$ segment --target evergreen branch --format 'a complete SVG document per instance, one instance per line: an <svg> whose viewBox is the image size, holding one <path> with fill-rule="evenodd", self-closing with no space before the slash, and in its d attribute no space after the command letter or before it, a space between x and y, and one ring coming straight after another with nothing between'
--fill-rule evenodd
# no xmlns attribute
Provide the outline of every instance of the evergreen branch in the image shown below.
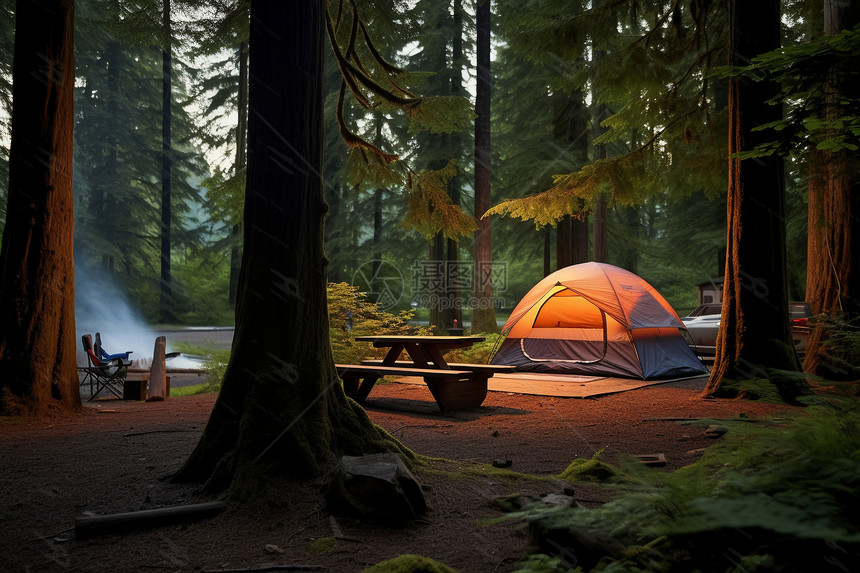
<svg viewBox="0 0 860 573"><path fill-rule="evenodd" d="M343 0L339 0L338 5L338 10L337 17L335 21L334 26L335 31L339 30L340 25L341 17L343 13Z"/></svg>
<svg viewBox="0 0 860 573"><path fill-rule="evenodd" d="M355 66L350 63L348 57L341 51L334 34L330 14L326 19L326 25L332 47L345 81L359 102L366 108L371 108L369 101L358 88L358 83L364 85L372 94L380 97L390 103L398 106L409 107L420 103L421 98L415 97L401 97L384 88Z"/></svg>
<svg viewBox="0 0 860 573"><path fill-rule="evenodd" d="M403 70L383 58L375 46L370 37L363 22L361 22L360 26L365 42L375 61L389 74L398 74L403 72Z"/></svg>
<svg viewBox="0 0 860 573"><path fill-rule="evenodd" d="M354 75L357 80L371 91L375 95L379 96L383 99L395 105L408 107L416 105L421 102L421 97L402 97L395 94L391 91L383 87L349 63L345 62L348 70Z"/></svg>
<svg viewBox="0 0 860 573"><path fill-rule="evenodd" d="M340 69L343 80L350 89L353 95L362 106L369 109L371 107L369 101L359 88L352 73L350 73L350 66L345 56L341 51L336 39L330 15L327 12L326 23L327 30L332 48ZM342 110L342 96L338 107Z"/></svg>
<svg viewBox="0 0 860 573"><path fill-rule="evenodd" d="M637 153L645 150L650 147L660 139L662 135L677 123L684 119L702 112L700 108L695 108L678 116L660 129L649 139L644 143L630 153Z"/></svg>
<svg viewBox="0 0 860 573"><path fill-rule="evenodd" d="M358 57L355 47L358 30L358 14L354 2L351 3L353 9L352 16L352 21L349 39L346 52L346 57L351 60L355 61L359 67L363 68Z"/></svg>
<svg viewBox="0 0 860 573"><path fill-rule="evenodd" d="M363 22L360 22L360 26L367 46L375 60L387 73L395 75L403 72L403 70L385 60L377 50L370 37ZM393 81L393 78L389 77L389 82L399 91L405 95L412 98L419 98L414 93L402 87L397 83Z"/></svg>
<svg viewBox="0 0 860 573"><path fill-rule="evenodd" d="M348 147L364 149L369 151L379 158L386 164L390 163L398 159L397 155L385 153L380 149L366 140L358 136L351 131L346 124L343 114L343 110L346 87L345 80L341 85L336 114L340 134Z"/></svg>
<svg viewBox="0 0 860 573"><path fill-rule="evenodd" d="M452 161L439 170L415 173L410 169L407 173L407 188L409 192L407 200L408 212L402 223L404 227L419 232L428 239L440 233L453 240L458 240L460 236L468 236L478 228L476 219L463 211L459 206L452 203L446 189L446 181L457 174L456 162Z"/></svg>

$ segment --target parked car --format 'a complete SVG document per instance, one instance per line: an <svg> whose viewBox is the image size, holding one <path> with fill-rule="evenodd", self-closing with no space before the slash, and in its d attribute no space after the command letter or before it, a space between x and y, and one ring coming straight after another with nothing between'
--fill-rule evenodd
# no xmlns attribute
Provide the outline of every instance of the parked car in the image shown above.
<svg viewBox="0 0 860 573"><path fill-rule="evenodd" d="M682 333L693 351L699 356L705 358L713 358L715 354L716 339L720 324L721 312L721 303L708 303L699 306L687 316L681 318L686 328ZM796 350L802 354L806 346L809 331L808 320L812 315L809 303L797 301L789 301L789 308L792 330L792 337Z"/></svg>

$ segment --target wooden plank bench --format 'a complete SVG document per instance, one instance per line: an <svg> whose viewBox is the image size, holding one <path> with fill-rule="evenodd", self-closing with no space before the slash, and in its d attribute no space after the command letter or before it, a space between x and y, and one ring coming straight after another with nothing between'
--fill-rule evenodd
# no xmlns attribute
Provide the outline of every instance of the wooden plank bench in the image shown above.
<svg viewBox="0 0 860 573"><path fill-rule="evenodd" d="M343 381L345 394L360 403L364 402L378 379L388 375L397 376L419 376L423 378L441 410L448 410L477 407L481 405L486 396L487 388L487 376L476 376L474 371L465 369L451 369L425 368L414 366L394 366L382 365L380 360L380 364L335 364L338 374Z"/></svg>
<svg viewBox="0 0 860 573"><path fill-rule="evenodd" d="M517 366L484 364L460 363L447 363L452 369L461 370L466 370L478 373L484 373L489 374L488 378L497 373L514 372ZM399 360L394 363L395 367L415 368L412 362L408 361ZM363 360L360 364L373 366L382 365L383 360Z"/></svg>

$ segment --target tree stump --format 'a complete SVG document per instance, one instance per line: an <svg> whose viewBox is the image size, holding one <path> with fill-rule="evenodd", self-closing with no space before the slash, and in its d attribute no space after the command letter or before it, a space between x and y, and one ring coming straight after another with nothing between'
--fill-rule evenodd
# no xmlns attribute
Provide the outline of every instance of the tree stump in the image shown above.
<svg viewBox="0 0 860 573"><path fill-rule="evenodd" d="M167 398L166 363L166 336L160 336L156 338L149 380L149 386L146 401L161 401Z"/></svg>

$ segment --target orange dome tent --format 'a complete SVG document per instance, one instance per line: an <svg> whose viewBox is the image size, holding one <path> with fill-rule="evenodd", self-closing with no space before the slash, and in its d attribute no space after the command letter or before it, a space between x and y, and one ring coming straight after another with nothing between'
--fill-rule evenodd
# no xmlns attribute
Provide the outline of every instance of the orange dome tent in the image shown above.
<svg viewBox="0 0 860 573"><path fill-rule="evenodd" d="M491 364L514 365L520 371L627 377L643 379L664 378L701 374L708 371L690 349L678 330L683 324L669 303L646 281L629 271L604 263L589 262L563 268L547 276L531 289L515 308L502 329L506 337L492 359Z"/></svg>

